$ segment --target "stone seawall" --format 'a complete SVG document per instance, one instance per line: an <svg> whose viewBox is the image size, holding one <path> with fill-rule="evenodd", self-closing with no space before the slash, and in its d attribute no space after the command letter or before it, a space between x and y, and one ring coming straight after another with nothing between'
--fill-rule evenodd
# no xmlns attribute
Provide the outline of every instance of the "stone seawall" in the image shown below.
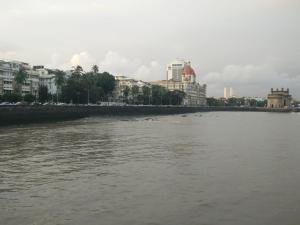
<svg viewBox="0 0 300 225"><path fill-rule="evenodd" d="M0 125L7 125L27 123L33 123L66 120L86 117L96 115L123 116L146 115L154 115L177 114L201 112L216 111L242 111L265 112L299 112L299 109L275 109L259 108L237 107L193 107L171 106L0 106Z"/></svg>

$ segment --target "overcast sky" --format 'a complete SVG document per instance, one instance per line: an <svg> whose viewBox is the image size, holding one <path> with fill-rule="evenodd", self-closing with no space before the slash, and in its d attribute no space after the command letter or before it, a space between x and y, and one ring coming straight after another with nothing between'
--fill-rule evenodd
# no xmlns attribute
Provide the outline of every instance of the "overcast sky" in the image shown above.
<svg viewBox="0 0 300 225"><path fill-rule="evenodd" d="M150 0L0 0L0 59L15 59L27 62L31 64L41 64L53 68L69 69L73 66L79 64L83 66L85 70L89 70L92 64L98 64L101 70L105 70L114 74L122 74L147 81L165 79L166 71L166 64L176 58L183 58L191 62L197 74L197 81L208 84L208 96L222 96L224 86L233 87L236 96L266 96L270 88L289 87L295 97L300 98L300 0Z"/></svg>

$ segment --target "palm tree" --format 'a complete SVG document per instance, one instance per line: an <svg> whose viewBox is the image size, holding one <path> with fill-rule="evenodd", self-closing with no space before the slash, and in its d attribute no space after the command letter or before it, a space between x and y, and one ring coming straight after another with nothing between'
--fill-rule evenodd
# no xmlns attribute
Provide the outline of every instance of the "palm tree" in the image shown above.
<svg viewBox="0 0 300 225"><path fill-rule="evenodd" d="M92 71L95 75L96 74L99 72L99 67L97 65L93 65L92 67Z"/></svg>
<svg viewBox="0 0 300 225"><path fill-rule="evenodd" d="M22 67L20 67L20 69L16 72L14 74L14 79L17 85L16 84L16 89L17 93L22 94L22 85L25 81L27 79L28 75L27 71Z"/></svg>
<svg viewBox="0 0 300 225"><path fill-rule="evenodd" d="M58 101L58 97L60 93L61 95L61 90L63 85L65 82L65 72L60 70L56 70L54 71L55 77L55 83L57 87L57 92L56 90L57 98L57 103Z"/></svg>
<svg viewBox="0 0 300 225"><path fill-rule="evenodd" d="M74 75L81 76L83 73L83 68L79 65L77 65L74 69L73 73L71 74Z"/></svg>

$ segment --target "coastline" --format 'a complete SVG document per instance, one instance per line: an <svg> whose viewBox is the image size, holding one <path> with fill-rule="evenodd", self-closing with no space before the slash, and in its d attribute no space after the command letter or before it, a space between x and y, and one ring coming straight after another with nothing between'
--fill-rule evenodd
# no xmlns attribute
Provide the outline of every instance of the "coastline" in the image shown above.
<svg viewBox="0 0 300 225"><path fill-rule="evenodd" d="M266 112L283 113L300 112L300 108L287 108L281 109L250 107L195 107L173 106L58 106L52 105L50 106L0 106L0 126L7 125L14 125L32 123L40 123L45 122L69 120L82 118L92 116L97 116L101 115L108 116L124 116L147 115L157 115L180 114L203 112L219 111L246 112Z"/></svg>

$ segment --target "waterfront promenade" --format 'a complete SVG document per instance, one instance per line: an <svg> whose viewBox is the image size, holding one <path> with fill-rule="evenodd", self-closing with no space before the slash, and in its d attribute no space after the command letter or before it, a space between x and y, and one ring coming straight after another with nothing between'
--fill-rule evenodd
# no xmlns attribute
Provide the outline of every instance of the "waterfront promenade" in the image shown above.
<svg viewBox="0 0 300 225"><path fill-rule="evenodd" d="M0 106L0 125L9 125L27 123L35 123L44 122L65 120L81 118L92 116L124 116L147 115L159 115L180 114L200 112L221 111L260 112L277 112L279 113L300 112L299 108L276 109L253 107L196 107L174 106L54 106Z"/></svg>

